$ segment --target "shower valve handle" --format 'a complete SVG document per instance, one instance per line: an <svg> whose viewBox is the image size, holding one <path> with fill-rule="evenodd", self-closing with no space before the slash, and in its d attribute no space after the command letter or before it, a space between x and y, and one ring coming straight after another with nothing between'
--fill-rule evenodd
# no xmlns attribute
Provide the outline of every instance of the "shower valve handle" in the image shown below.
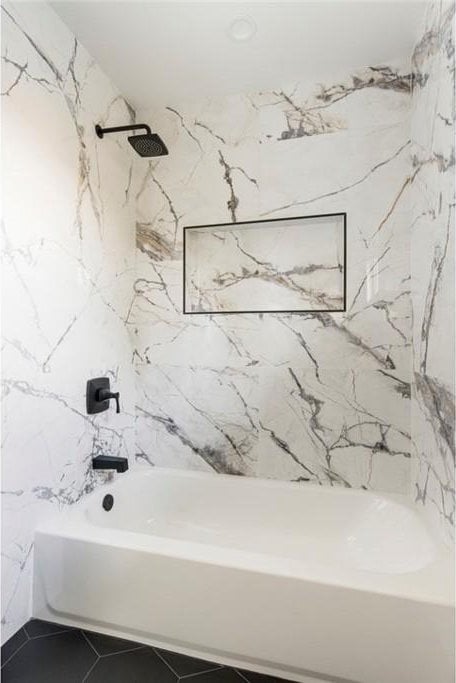
<svg viewBox="0 0 456 683"><path fill-rule="evenodd" d="M101 388L97 391L96 396L96 401L103 401L113 399L116 401L116 413L120 413L119 392L111 392L110 390Z"/></svg>

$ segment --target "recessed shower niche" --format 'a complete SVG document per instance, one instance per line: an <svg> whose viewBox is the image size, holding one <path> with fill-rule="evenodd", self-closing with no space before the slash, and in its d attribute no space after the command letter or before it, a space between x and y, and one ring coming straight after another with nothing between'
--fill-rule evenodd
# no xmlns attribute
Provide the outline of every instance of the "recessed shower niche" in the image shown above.
<svg viewBox="0 0 456 683"><path fill-rule="evenodd" d="M346 213L331 214L202 226L191 226L184 228L184 313L193 314L327 311L342 312L346 306Z"/></svg>

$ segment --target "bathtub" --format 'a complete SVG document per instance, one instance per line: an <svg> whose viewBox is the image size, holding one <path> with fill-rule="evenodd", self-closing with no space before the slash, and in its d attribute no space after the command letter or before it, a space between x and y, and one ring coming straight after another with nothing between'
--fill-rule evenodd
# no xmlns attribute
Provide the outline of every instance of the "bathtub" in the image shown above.
<svg viewBox="0 0 456 683"><path fill-rule="evenodd" d="M33 616L107 633L230 665L300 681L355 681L359 683L453 683L453 653L454 631L452 558L449 550L438 545L417 510L402 497L311 485L155 468L123 475L36 530ZM105 510L102 502L108 493L114 498L112 509Z"/></svg>

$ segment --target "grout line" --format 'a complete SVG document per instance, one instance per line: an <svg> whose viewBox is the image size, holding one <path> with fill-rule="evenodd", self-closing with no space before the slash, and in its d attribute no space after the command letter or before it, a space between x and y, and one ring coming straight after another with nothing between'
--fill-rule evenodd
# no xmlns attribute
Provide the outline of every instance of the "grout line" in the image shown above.
<svg viewBox="0 0 456 683"><path fill-rule="evenodd" d="M248 683L250 683L249 679L240 671L238 669L234 669L239 676L245 681Z"/></svg>
<svg viewBox="0 0 456 683"><path fill-rule="evenodd" d="M92 644L90 640L83 630L81 628L80 633L82 634L86 641L97 656L98 657L100 657L100 655L93 644Z"/></svg>
<svg viewBox="0 0 456 683"><path fill-rule="evenodd" d="M179 679L179 675L160 653L156 648L152 648L155 653L168 667L171 671L176 677L178 679Z"/></svg>
<svg viewBox="0 0 456 683"><path fill-rule="evenodd" d="M100 660L100 657L98 657L90 668L87 672L83 679L82 679L81 683L83 683L87 680L89 676L92 672L97 664Z"/></svg>
<svg viewBox="0 0 456 683"><path fill-rule="evenodd" d="M121 654L134 652L143 649L145 649L149 646L145 645L137 645L136 647L132 647L124 650L120 650L115 652L108 653L101 655L98 656L101 658L105 658L110 657Z"/></svg>
<svg viewBox="0 0 456 683"><path fill-rule="evenodd" d="M1 666L2 670L4 666L13 659L18 652L28 643L30 639L26 633L27 638L24 643L22 643L6 661L2 662Z"/></svg>
<svg viewBox="0 0 456 683"><path fill-rule="evenodd" d="M190 680L193 678L197 676L203 675L226 668L221 665L217 665L219 666L215 666L212 668L203 670L195 673L183 675L177 680L182 681Z"/></svg>
<svg viewBox="0 0 456 683"><path fill-rule="evenodd" d="M29 636L29 639L32 640L45 638L64 633L71 631L75 629L68 628L68 629L64 628L64 629L50 633L42 634L41 635Z"/></svg>

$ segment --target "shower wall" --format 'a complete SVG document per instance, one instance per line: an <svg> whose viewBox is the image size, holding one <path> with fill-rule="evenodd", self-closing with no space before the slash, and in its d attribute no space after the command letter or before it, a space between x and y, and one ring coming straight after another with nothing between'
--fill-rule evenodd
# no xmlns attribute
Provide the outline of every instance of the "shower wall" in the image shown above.
<svg viewBox="0 0 456 683"><path fill-rule="evenodd" d="M137 202L137 266L132 321L135 333L134 352L137 380L137 462L396 492L409 492L411 480L410 397L411 363L410 246L409 198L411 77L408 65L389 64L338 75L322 84L294 83L269 91L177 104L140 113L168 143L170 156L139 167ZM182 235L184 226L326 213L348 212L347 270L348 304L346 313L215 315L182 315Z"/></svg>
<svg viewBox="0 0 456 683"><path fill-rule="evenodd" d="M131 455L134 441L134 381L126 319L131 305L134 261L134 221L131 198L132 156L120 138L108 144L95 138L94 122L132 121L135 114L53 11L43 3L2 4L3 127L3 295L2 592L2 637L4 641L30 617L33 530L39 521L73 503L98 483L91 469L91 456L103 453ZM85 409L85 384L88 378L107 375L121 394L122 414L87 415Z"/></svg>
<svg viewBox="0 0 456 683"><path fill-rule="evenodd" d="M412 121L412 213L411 230L413 325L413 377L412 426L414 462L413 475L415 499L426 507L448 535L453 534L455 505L454 489L455 349L455 247L454 243L455 177L454 118L455 114L454 3L434 2L428 8L420 37L413 56L414 83Z"/></svg>

